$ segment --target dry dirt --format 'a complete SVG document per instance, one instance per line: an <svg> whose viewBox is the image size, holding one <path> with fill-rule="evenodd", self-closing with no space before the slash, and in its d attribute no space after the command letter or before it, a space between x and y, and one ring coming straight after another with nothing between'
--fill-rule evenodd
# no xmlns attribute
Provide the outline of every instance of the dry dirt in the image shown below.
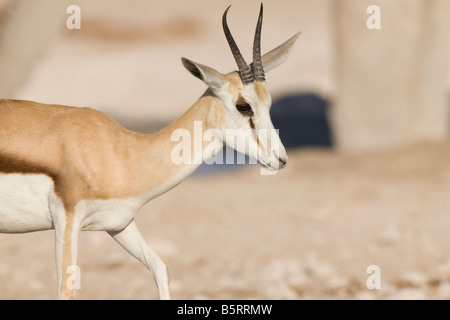
<svg viewBox="0 0 450 320"><path fill-rule="evenodd" d="M274 176L261 176L257 165L214 174L192 176L172 191L149 203L137 216L137 222L143 234L166 263L170 271L173 298L182 299L450 299L450 247L449 234L450 216L447 211L450 206L450 145L424 145L376 154L344 155L328 150L290 150L289 166ZM156 287L150 273L103 232L84 232L81 237L79 261L82 282L77 297L81 299L157 299ZM53 231L20 235L0 235L0 299L51 299L55 297L56 283L53 248ZM368 278L367 267L378 265L381 272L381 289L369 290L366 284Z"/></svg>

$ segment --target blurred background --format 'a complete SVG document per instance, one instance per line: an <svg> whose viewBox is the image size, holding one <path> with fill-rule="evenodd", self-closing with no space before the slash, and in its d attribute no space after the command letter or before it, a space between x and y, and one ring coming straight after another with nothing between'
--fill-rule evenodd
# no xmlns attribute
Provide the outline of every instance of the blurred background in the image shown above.
<svg viewBox="0 0 450 320"><path fill-rule="evenodd" d="M261 51L267 52L300 31L301 35L292 54L284 64L267 75L267 82L273 96L272 120L288 150L289 166L274 176L260 176L256 164L226 169L204 167L177 188L149 203L136 218L141 231L168 266L174 299L405 299L450 298L450 154L449 150L450 70L450 1L446 0L265 0ZM180 62L181 56L211 66L224 73L236 68L221 27L221 17L227 6L233 4L228 16L229 26L243 54L249 61L260 1L222 1L192 0L187 2L144 0L0 0L0 97L95 108L112 116L129 129L149 133L162 128L185 112L205 90L205 85L186 71ZM79 253L82 287L77 296L81 299L140 299L157 298L156 287L148 271L111 240L106 233L82 233ZM56 285L52 234L48 232L22 235L0 235L0 299L51 299L55 297ZM379 265L381 272L381 290L370 290L366 285L369 265ZM82 29L68 29L66 23L72 14L66 11L69 5L79 5ZM368 29L367 20L378 19L380 29ZM379 6L379 17L366 10L371 4Z"/></svg>

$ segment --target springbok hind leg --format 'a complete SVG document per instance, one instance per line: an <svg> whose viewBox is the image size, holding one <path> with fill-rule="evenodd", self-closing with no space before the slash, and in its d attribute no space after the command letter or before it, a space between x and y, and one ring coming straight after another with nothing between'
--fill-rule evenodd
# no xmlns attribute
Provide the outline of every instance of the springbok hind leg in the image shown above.
<svg viewBox="0 0 450 320"><path fill-rule="evenodd" d="M169 278L166 266L159 257L152 249L144 239L138 229L134 220L125 228L118 232L108 232L112 237L116 241L127 251L148 268L152 273L158 288L159 296L161 300L166 300L170 299L169 284Z"/></svg>

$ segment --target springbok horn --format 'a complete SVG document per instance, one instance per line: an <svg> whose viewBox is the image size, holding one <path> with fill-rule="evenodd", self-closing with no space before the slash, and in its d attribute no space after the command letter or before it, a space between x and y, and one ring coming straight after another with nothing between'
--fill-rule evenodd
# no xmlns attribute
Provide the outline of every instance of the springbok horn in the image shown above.
<svg viewBox="0 0 450 320"><path fill-rule="evenodd" d="M254 81L252 72L250 68L245 61L228 27L227 22L227 13L231 6L229 6L225 11L223 15L222 22L223 28L226 38L238 67L239 69L240 76L244 84L250 83Z"/></svg>
<svg viewBox="0 0 450 320"><path fill-rule="evenodd" d="M252 67L253 75L255 81L265 81L265 77L264 70L262 62L261 49L261 32L263 16L263 5L261 2L261 6L258 20L254 38L253 49L253 63Z"/></svg>

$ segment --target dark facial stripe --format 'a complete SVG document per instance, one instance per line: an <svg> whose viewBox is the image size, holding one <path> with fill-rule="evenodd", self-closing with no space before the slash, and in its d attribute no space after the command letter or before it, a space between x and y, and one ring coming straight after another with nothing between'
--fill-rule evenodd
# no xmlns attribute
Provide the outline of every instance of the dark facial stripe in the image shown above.
<svg viewBox="0 0 450 320"><path fill-rule="evenodd" d="M257 132L255 128L255 125L251 117L249 120L250 126L255 137L257 142L258 147L260 144L259 138Z"/></svg>

